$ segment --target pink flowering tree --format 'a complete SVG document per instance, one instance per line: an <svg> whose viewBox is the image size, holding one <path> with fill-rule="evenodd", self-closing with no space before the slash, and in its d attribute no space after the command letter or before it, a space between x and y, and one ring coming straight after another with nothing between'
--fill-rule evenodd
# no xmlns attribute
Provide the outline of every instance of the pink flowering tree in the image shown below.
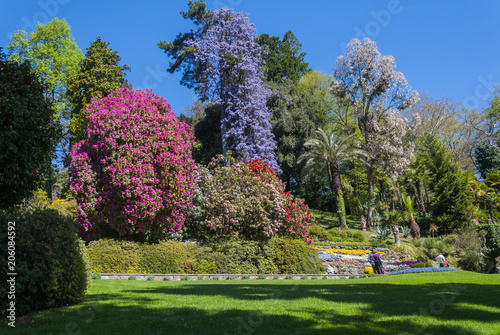
<svg viewBox="0 0 500 335"><path fill-rule="evenodd" d="M86 112L89 116L86 139L76 144L71 153L72 172L70 185L78 205L78 221L88 238L96 238L102 235L116 234L123 235L138 233L143 235L152 234L157 237L166 237L179 231L184 221L187 210L190 205L194 186L195 168L191 152L194 140L190 126L178 120L166 100L148 91L119 88L102 100L92 100L91 105Z"/></svg>

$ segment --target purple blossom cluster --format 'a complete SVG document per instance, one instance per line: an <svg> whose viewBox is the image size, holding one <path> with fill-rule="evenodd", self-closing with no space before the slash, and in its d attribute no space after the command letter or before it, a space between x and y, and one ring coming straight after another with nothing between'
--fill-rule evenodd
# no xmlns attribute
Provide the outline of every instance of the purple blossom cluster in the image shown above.
<svg viewBox="0 0 500 335"><path fill-rule="evenodd" d="M230 9L224 8L213 12L211 22L192 35L191 39L186 42L190 47L196 48L195 57L196 63L203 64L197 90L203 97L210 99L213 104L222 104L222 114L221 127L224 141L230 144L228 148L238 154L240 160L247 161L262 158L274 169L280 173L274 154L276 144L271 129L271 114L266 107L266 101L271 92L263 81L263 66L262 49L254 40L256 35L254 25L250 23L247 15L243 13L238 13Z"/></svg>
<svg viewBox="0 0 500 335"><path fill-rule="evenodd" d="M190 126L178 120L167 101L148 90L135 90L121 87L102 100L93 99L86 112L89 116L86 139L75 145L70 155L72 161L71 188L78 204L78 221L88 238L96 238L108 230L115 230L121 235L140 232L154 232L163 236L177 232L182 225L188 208L191 204L196 170L191 151L194 141Z"/></svg>

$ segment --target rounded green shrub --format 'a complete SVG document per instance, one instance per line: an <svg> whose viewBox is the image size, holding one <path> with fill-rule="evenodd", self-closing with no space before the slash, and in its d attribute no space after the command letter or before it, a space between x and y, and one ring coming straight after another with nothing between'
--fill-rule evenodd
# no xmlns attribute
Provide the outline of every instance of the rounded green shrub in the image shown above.
<svg viewBox="0 0 500 335"><path fill-rule="evenodd" d="M298 239L293 239L274 236L270 241L270 245L274 253L273 260L279 271L279 273L288 274L302 273L313 274L321 273L323 271L323 267L315 250L307 248L304 242Z"/></svg>
<svg viewBox="0 0 500 335"><path fill-rule="evenodd" d="M358 231L357 231L352 234L352 239L357 242L362 242L366 241L366 237L365 236L362 232Z"/></svg>
<svg viewBox="0 0 500 335"><path fill-rule="evenodd" d="M326 231L323 227L314 224L309 227L309 233L314 236L315 236L320 239L324 240L328 240L329 236L328 231Z"/></svg>
<svg viewBox="0 0 500 335"><path fill-rule="evenodd" d="M9 254L15 252L15 272L19 275L15 276L16 292L16 314L21 315L30 311L35 311L64 305L75 302L83 297L87 289L88 279L82 246L76 233L74 221L50 209L33 209L16 207L8 210L0 210L0 223L1 221L0 237L5 243L0 244L0 258L5 261L0 262L0 269L2 276L13 271L7 268ZM0 303L3 316L6 312L8 302L6 298L9 286L6 278L0 282L0 292L2 299Z"/></svg>

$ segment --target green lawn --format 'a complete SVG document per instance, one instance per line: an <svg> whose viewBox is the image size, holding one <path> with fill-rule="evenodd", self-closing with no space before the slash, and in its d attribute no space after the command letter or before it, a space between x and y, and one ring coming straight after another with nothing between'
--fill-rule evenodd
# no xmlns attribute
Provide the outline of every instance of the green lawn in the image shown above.
<svg viewBox="0 0 500 335"><path fill-rule="evenodd" d="M500 334L500 275L486 275L467 272L449 272L399 275L356 279L328 280L257 280L154 282L150 281L108 280L93 281L93 285L84 301L77 305L34 314L24 323L16 322L16 328L0 332L4 334L97 334L101 335L120 334L283 334L481 334Z"/></svg>

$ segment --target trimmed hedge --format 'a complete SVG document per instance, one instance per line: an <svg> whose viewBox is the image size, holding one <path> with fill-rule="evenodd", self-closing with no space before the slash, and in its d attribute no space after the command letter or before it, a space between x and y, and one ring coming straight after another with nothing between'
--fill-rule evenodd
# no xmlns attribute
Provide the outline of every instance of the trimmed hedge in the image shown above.
<svg viewBox="0 0 500 335"><path fill-rule="evenodd" d="M247 240L235 238L227 240L223 240L213 243L212 248L172 241L162 242L158 244L141 244L134 242L107 239L91 242L87 247L93 273L163 273L195 274L208 273L231 274L244 274L267 273L271 274L286 273L321 273L322 267L316 251L307 248L304 242L298 239L275 236L268 240Z"/></svg>
<svg viewBox="0 0 500 335"><path fill-rule="evenodd" d="M106 239L90 242L87 248L90 257L92 272L97 273L214 273L216 270L215 260L219 255L211 253L211 249L207 247L200 247L196 245L173 241L161 242L157 244L141 244L134 242L119 240Z"/></svg>
<svg viewBox="0 0 500 335"><path fill-rule="evenodd" d="M77 237L74 221L52 209L32 209L16 207L8 210L0 210L0 235L1 241L15 241L15 270L17 274L15 284L15 293L16 313L20 315L30 312L64 305L75 302L82 298L86 292L88 281L88 275L82 241ZM1 243L0 248L0 259L8 260L9 249L7 243ZM9 286L5 279L0 284L0 296L7 297ZM4 274L14 271L8 270L6 261L2 261L0 265L0 271ZM2 315L5 315L8 302L4 297L0 304ZM8 225L9 221L15 222L15 230L9 230ZM7 239L9 233L13 240Z"/></svg>

